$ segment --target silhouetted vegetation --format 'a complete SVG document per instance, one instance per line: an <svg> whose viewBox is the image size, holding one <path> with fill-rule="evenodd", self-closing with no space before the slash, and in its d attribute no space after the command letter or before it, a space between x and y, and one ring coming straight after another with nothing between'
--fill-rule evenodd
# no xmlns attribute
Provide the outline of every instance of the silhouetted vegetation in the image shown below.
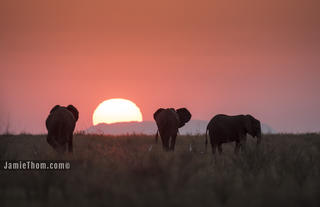
<svg viewBox="0 0 320 207"><path fill-rule="evenodd" d="M204 155L204 136L178 136L175 152L163 152L161 143L155 145L153 136L136 135L128 136L107 136L76 134L74 138L74 154L59 155L47 144L45 136L22 135L18 136L0 136L0 160L72 160L71 171L6 171L0 170L0 206L59 206L63 205L74 206L268 206L319 206L320 190L320 136L316 134L294 135L289 134L275 135L265 135L260 146L256 148L255 139L248 138L246 151L234 155L234 143L225 144L223 154L213 156L210 150Z"/></svg>

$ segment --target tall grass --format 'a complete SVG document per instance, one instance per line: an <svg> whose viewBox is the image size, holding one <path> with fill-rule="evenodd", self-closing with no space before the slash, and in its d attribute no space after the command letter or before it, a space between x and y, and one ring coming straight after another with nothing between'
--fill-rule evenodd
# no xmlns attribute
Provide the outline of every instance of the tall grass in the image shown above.
<svg viewBox="0 0 320 207"><path fill-rule="evenodd" d="M162 152L161 143L155 144L153 136L135 135L129 136L106 136L77 134L74 139L74 155L58 155L47 144L44 136L23 135L19 136L0 136L0 160L20 159L47 160L59 160L64 159L72 161L72 169L68 171L0 171L0 206L27 206L56 206L60 205L85 206L97 205L102 206L282 206L286 205L295 206L319 206L320 186L320 138L318 134L295 135L286 134L280 135L266 135L258 149L252 139L248 138L246 150L237 155L233 153L234 144L223 144L223 154L213 156L210 150L204 155L204 136L178 136L175 152ZM192 151L189 150L191 143Z"/></svg>

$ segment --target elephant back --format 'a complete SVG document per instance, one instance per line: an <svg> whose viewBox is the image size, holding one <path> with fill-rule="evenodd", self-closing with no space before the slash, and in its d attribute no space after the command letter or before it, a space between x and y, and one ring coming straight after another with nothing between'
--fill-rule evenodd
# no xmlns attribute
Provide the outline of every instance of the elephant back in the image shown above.
<svg viewBox="0 0 320 207"><path fill-rule="evenodd" d="M66 107L60 107L62 106L57 107L58 105L51 110L49 115L46 121L46 126L48 130L53 129L60 125L68 126L66 127L74 130L75 124L77 120L73 113Z"/></svg>

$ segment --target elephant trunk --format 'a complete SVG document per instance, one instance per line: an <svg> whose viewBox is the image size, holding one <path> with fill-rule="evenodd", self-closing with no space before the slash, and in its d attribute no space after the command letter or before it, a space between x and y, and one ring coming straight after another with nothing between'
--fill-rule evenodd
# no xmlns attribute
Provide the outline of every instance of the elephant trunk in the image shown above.
<svg viewBox="0 0 320 207"><path fill-rule="evenodd" d="M262 135L261 131L260 131L257 136L257 145L259 145L261 143Z"/></svg>

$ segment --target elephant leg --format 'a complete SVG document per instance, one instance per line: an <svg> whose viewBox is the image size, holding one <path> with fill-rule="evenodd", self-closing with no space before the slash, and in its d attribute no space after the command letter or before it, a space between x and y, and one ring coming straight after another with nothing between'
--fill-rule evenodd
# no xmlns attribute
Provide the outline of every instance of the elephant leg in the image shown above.
<svg viewBox="0 0 320 207"><path fill-rule="evenodd" d="M54 149L59 153L65 153L67 145L66 147L66 144L59 144L57 148Z"/></svg>
<svg viewBox="0 0 320 207"><path fill-rule="evenodd" d="M167 141L165 139L163 142L163 150L167 151Z"/></svg>
<svg viewBox="0 0 320 207"><path fill-rule="evenodd" d="M245 136L241 138L240 142L241 150L244 151L246 150L246 136Z"/></svg>
<svg viewBox="0 0 320 207"><path fill-rule="evenodd" d="M246 151L246 143L244 141L241 145L241 149L243 152Z"/></svg>
<svg viewBox="0 0 320 207"><path fill-rule="evenodd" d="M240 142L238 141L237 140L235 146L234 151L237 155L238 154L240 147Z"/></svg>
<svg viewBox="0 0 320 207"><path fill-rule="evenodd" d="M67 143L66 143L62 145L62 151L64 154L67 150Z"/></svg>
<svg viewBox="0 0 320 207"><path fill-rule="evenodd" d="M161 135L162 146L164 149L165 145L165 139L164 135Z"/></svg>
<svg viewBox="0 0 320 207"><path fill-rule="evenodd" d="M165 139L164 138L165 142L165 150L168 151L170 150L170 140L171 136L170 131L165 131L165 137L164 135Z"/></svg>
<svg viewBox="0 0 320 207"><path fill-rule="evenodd" d="M176 138L177 136L177 134L176 134L171 137L170 150L174 151Z"/></svg>
<svg viewBox="0 0 320 207"><path fill-rule="evenodd" d="M59 146L59 145L56 141L53 136L49 136L48 134L47 139L48 144L56 150L58 150Z"/></svg>
<svg viewBox="0 0 320 207"><path fill-rule="evenodd" d="M165 129L158 129L162 143L163 150L166 150L166 144L167 140L166 142L167 139L166 134L164 130Z"/></svg>
<svg viewBox="0 0 320 207"><path fill-rule="evenodd" d="M73 153L73 135L71 135L68 141L68 151L71 153Z"/></svg>
<svg viewBox="0 0 320 207"><path fill-rule="evenodd" d="M60 144L60 145L58 149L60 149L58 151L62 153L65 153L67 148L67 143L64 143Z"/></svg>
<svg viewBox="0 0 320 207"><path fill-rule="evenodd" d="M168 141L165 147L165 151L170 151L169 142L170 141Z"/></svg>
<svg viewBox="0 0 320 207"><path fill-rule="evenodd" d="M166 152L167 151L169 150L169 139L170 137L165 134L165 135L162 136L162 140L163 148Z"/></svg>
<svg viewBox="0 0 320 207"><path fill-rule="evenodd" d="M219 154L222 154L223 150L222 149L222 144L220 143L219 142L218 147Z"/></svg>
<svg viewBox="0 0 320 207"><path fill-rule="evenodd" d="M213 154L215 154L216 149L217 145L211 141L212 151Z"/></svg>
<svg viewBox="0 0 320 207"><path fill-rule="evenodd" d="M170 149L170 136L167 136L166 143L166 151L169 151Z"/></svg>

